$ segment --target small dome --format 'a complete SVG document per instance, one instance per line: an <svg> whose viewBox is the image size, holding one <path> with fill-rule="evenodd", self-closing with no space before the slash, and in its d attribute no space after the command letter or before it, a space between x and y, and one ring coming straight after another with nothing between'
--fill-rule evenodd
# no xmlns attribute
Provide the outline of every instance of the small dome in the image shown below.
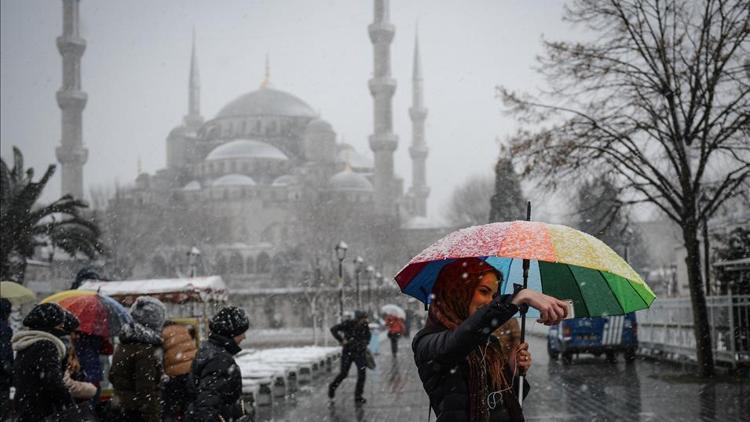
<svg viewBox="0 0 750 422"><path fill-rule="evenodd" d="M176 127L171 130L168 136L168 138L182 138L186 136L184 135L187 135L189 131L188 130L184 125L181 125Z"/></svg>
<svg viewBox="0 0 750 422"><path fill-rule="evenodd" d="M291 175L282 175L274 180L272 183L272 186L278 186L276 187L287 186L293 184L297 182L297 178L295 176Z"/></svg>
<svg viewBox="0 0 750 422"><path fill-rule="evenodd" d="M217 160L243 158L259 158L279 160L287 160L288 158L284 153L277 148L273 146L263 142L252 140L236 140L221 145L212 150L205 159L208 160Z"/></svg>
<svg viewBox="0 0 750 422"><path fill-rule="evenodd" d="M329 181L329 187L334 190L345 191L373 191L373 187L369 180L368 180L363 176L354 172L349 169L343 171L333 175Z"/></svg>
<svg viewBox="0 0 750 422"><path fill-rule="evenodd" d="M339 147L339 151L337 155L337 162L347 164L352 168L356 170L370 170L374 168L374 163L372 159L367 156L356 151L354 148L347 144L342 144L344 145Z"/></svg>
<svg viewBox="0 0 750 422"><path fill-rule="evenodd" d="M228 104L217 114L217 118L243 117L250 116L276 116L299 117L313 118L317 116L314 110L302 100L295 96L286 92L267 87L242 95Z"/></svg>
<svg viewBox="0 0 750 422"><path fill-rule="evenodd" d="M221 177L215 180L211 185L215 187L228 186L252 186L256 185L255 181L251 178L247 176L239 174L230 174Z"/></svg>
<svg viewBox="0 0 750 422"><path fill-rule="evenodd" d="M184 191L197 191L201 189L201 185L200 184L197 180L193 180L185 185L182 189Z"/></svg>
<svg viewBox="0 0 750 422"><path fill-rule="evenodd" d="M320 119L313 119L306 127L306 132L311 133L317 133L321 132L328 133L334 132L332 125L328 122L324 120Z"/></svg>

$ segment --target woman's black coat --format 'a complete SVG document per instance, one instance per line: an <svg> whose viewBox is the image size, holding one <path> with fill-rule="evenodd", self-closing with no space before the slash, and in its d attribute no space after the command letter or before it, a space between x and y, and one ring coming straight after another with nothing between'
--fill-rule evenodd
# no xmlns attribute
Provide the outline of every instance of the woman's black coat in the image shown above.
<svg viewBox="0 0 750 422"><path fill-rule="evenodd" d="M479 309L452 332L433 320L428 321L428 325L417 333L412 344L415 361L423 386L429 397L431 406L437 416L437 422L469 422L469 394L468 383L469 371L467 357L474 348L481 344L485 344L494 330L508 320L518 311L518 307L512 303L509 295L497 298L489 305ZM514 421L523 420L520 408L511 404L511 414L508 414L499 399L496 409L490 411L490 421ZM517 398L518 378L514 383L515 394ZM528 393L529 385L524 381L524 393ZM489 341L498 341L494 337Z"/></svg>

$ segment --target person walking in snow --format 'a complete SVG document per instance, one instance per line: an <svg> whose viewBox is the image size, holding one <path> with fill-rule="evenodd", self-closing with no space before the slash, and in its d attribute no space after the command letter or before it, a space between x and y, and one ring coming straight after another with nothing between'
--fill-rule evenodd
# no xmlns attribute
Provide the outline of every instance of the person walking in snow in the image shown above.
<svg viewBox="0 0 750 422"><path fill-rule="evenodd" d="M222 309L213 317L209 324L210 333L207 341L202 343L192 364L192 376L196 395L194 401L190 405L184 420L188 422L227 422L235 420L247 420L249 416L244 416L244 407L240 401L242 390L242 378L240 370L233 356L241 351L240 344L245 337L245 333L249 328L249 321L243 309L233 306L229 306Z"/></svg>
<svg viewBox="0 0 750 422"><path fill-rule="evenodd" d="M137 298L131 307L130 312L133 322L124 325L119 335L120 344L116 346L109 374L109 379L114 389L113 406L118 408L123 421L160 422L160 383L163 372L162 365L161 331L166 318L166 309L162 302L152 297L142 296Z"/></svg>
<svg viewBox="0 0 750 422"><path fill-rule="evenodd" d="M357 368L357 380L355 390L355 404L361 405L367 401L363 396L366 373L366 349L371 337L371 333L368 324L367 313L359 310L354 312L354 319L344 321L334 326L330 330L335 339L342 344L341 368L340 372L331 383L328 388L328 395L329 399L333 400L336 390L343 380L347 377L353 362Z"/></svg>
<svg viewBox="0 0 750 422"><path fill-rule="evenodd" d="M63 329L66 313L59 305L52 303L43 303L35 306L23 320L23 325L28 329L19 331L12 337L12 346L16 353L13 370L13 384L15 388L15 406L18 422L38 422L72 404L72 398L63 380L64 376L63 367L67 349L60 337L67 335Z"/></svg>
<svg viewBox="0 0 750 422"><path fill-rule="evenodd" d="M392 357L396 357L398 349L398 342L400 338L405 332L405 326L404 321L400 318L396 316L392 315L386 315L385 323L388 328L388 333L387 335L390 341L391 347Z"/></svg>

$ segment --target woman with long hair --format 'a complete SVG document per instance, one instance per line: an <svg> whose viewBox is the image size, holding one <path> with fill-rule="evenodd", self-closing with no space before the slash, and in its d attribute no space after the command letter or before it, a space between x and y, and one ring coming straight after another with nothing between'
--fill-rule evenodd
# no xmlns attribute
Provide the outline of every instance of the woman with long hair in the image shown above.
<svg viewBox="0 0 750 422"><path fill-rule="evenodd" d="M492 333L517 313L520 305L532 306L541 312L539 322L549 325L556 324L566 316L567 306L565 302L532 290L524 289L513 295L497 295L502 274L479 258L458 259L445 266L439 274L433 289L434 296L425 327L415 336L412 346L420 378L439 422L476 422L523 421L523 413L518 401L519 371L526 370L532 365L527 343L518 344L515 354L516 365L510 365L509 355ZM525 383L523 392L528 392L528 384Z"/></svg>

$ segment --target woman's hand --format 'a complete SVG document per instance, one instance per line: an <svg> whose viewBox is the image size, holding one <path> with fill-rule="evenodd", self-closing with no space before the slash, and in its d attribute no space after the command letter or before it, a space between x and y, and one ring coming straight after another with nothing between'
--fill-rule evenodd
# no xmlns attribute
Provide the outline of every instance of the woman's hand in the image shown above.
<svg viewBox="0 0 750 422"><path fill-rule="evenodd" d="M537 321L546 325L554 325L558 323L567 316L567 303L563 301L536 291L529 289L522 289L512 298L512 303L519 305L524 303L538 310L541 317Z"/></svg>
<svg viewBox="0 0 750 422"><path fill-rule="evenodd" d="M516 360L516 364L521 370L524 374L529 369L532 363L531 355L528 349L529 347L528 343L525 342L518 345L515 352Z"/></svg>

